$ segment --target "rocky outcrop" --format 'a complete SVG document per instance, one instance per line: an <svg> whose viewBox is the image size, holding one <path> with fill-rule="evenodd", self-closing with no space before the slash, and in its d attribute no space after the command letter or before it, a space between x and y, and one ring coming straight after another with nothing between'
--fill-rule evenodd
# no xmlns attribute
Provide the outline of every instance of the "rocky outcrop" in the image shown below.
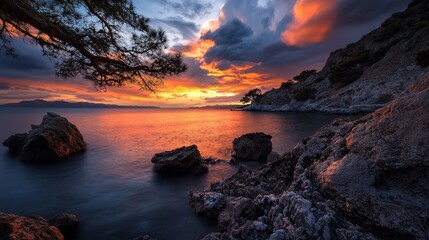
<svg viewBox="0 0 429 240"><path fill-rule="evenodd" d="M80 224L79 220L76 215L72 214L64 213L57 215L50 219L49 218L49 223L50 225L58 228L66 237L68 236L72 236L77 233Z"/></svg>
<svg viewBox="0 0 429 240"><path fill-rule="evenodd" d="M212 195L222 195L226 202L220 210L218 206L212 210L217 213L220 232L207 235L204 239L427 239L429 230L429 156L429 77L429 72L417 81L408 95L393 101L386 107L357 120L340 119L321 129L314 135L296 146L292 151L256 170L240 169L235 175L224 181L212 184L206 193ZM199 206L195 202L204 203L204 198L191 198L191 206ZM204 196L205 193L194 193L190 196ZM204 215L211 210L198 211ZM241 208L242 204L247 207Z"/></svg>
<svg viewBox="0 0 429 240"><path fill-rule="evenodd" d="M190 197L190 202L193 208L195 209L196 213L200 213L209 217L217 217L226 205L226 200L225 196L221 193L213 192L191 192Z"/></svg>
<svg viewBox="0 0 429 240"><path fill-rule="evenodd" d="M268 156L272 150L272 144L271 140L272 136L266 134L261 132L251 133L243 135L240 137L233 140L233 144L231 156L236 159L241 160L262 161L266 161Z"/></svg>
<svg viewBox="0 0 429 240"><path fill-rule="evenodd" d="M200 153L196 145L192 145L187 147L183 147L173 150L155 154L151 161L151 162L155 164L154 169L159 172L170 173L187 173L192 172L196 174L202 174L208 172L208 165L204 163Z"/></svg>
<svg viewBox="0 0 429 240"><path fill-rule="evenodd" d="M381 27L369 33L356 43L350 44L345 48L332 52L323 69L316 73L309 71L299 76L297 84L283 84L281 88L270 91L259 97L249 106L244 109L249 110L280 111L320 111L334 113L344 113L371 112L378 108L386 106L392 100L410 93L415 82L428 71L429 66L425 64L429 43L429 0L414 0L406 11L395 14L383 23Z"/></svg>
<svg viewBox="0 0 429 240"><path fill-rule="evenodd" d="M5 240L39 240L43 239L58 240L64 240L64 237L59 228L53 226L46 220L41 217L26 217L14 215L12 214L0 213L0 239Z"/></svg>
<svg viewBox="0 0 429 240"><path fill-rule="evenodd" d="M22 151L23 146L25 145L25 141L28 135L28 133L23 133L19 134L15 134L11 136L3 142L3 145L9 148L9 152L14 155L17 155L21 153Z"/></svg>
<svg viewBox="0 0 429 240"><path fill-rule="evenodd" d="M70 123L67 119L55 113L47 113L43 118L41 125L32 125L32 130L27 134L17 134L10 137L3 143L4 146L9 147L10 152L12 153L19 154L20 161L35 163L57 161L65 159L71 154L86 151L86 144L82 135L74 124Z"/></svg>

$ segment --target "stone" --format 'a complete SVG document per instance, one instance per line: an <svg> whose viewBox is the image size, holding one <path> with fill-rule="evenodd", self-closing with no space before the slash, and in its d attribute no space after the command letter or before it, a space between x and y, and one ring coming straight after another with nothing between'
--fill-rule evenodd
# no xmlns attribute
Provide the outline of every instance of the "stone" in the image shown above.
<svg viewBox="0 0 429 240"><path fill-rule="evenodd" d="M226 199L223 194L215 192L201 192L203 193L195 192L197 193L191 192L190 197L190 203L191 205L194 209L196 213L198 213L203 214L208 217L217 217L224 208L226 204Z"/></svg>
<svg viewBox="0 0 429 240"><path fill-rule="evenodd" d="M55 216L49 220L49 224L56 227L66 236L70 236L76 234L79 229L79 220L76 215L73 214L63 213Z"/></svg>
<svg viewBox="0 0 429 240"><path fill-rule="evenodd" d="M4 146L9 148L9 152L14 155L19 155L22 151L23 146L24 148L25 141L28 135L27 133L23 133L19 134L15 134L11 136L3 142L3 144Z"/></svg>
<svg viewBox="0 0 429 240"><path fill-rule="evenodd" d="M60 240L65 240L63 235L58 228L54 226L50 226L48 222L42 218L34 218L18 216L13 214L0 213L0 239L5 240L37 240L41 239Z"/></svg>
<svg viewBox="0 0 429 240"><path fill-rule="evenodd" d="M192 169L192 172L197 175L201 175L207 173L209 170L209 166L206 164L202 164L198 165Z"/></svg>
<svg viewBox="0 0 429 240"><path fill-rule="evenodd" d="M164 152L155 154L151 161L151 162L155 164L154 169L159 172L170 173L186 173L193 172L197 174L202 174L208 172L208 166L202 162L202 158L198 149L197 145L190 145L192 146L183 147L169 151Z"/></svg>
<svg viewBox="0 0 429 240"><path fill-rule="evenodd" d="M65 159L72 154L85 151L87 147L82 135L74 124L70 123L67 119L55 113L47 113L43 118L41 125L32 125L32 130L30 130L28 134L20 134L14 135L7 139L3 144L8 147L11 152L19 153L19 159L24 162L34 163L60 161Z"/></svg>
<svg viewBox="0 0 429 240"><path fill-rule="evenodd" d="M232 198L228 200L225 209L223 209L218 218L218 228L223 231L230 231L238 228L249 220L254 220L258 218L262 213L261 209L249 198L244 198L240 197L238 198Z"/></svg>
<svg viewBox="0 0 429 240"><path fill-rule="evenodd" d="M134 239L135 240L156 240L158 239L152 238L148 235L143 235L141 236L140 236Z"/></svg>
<svg viewBox="0 0 429 240"><path fill-rule="evenodd" d="M240 160L263 161L267 161L267 156L271 153L272 149L271 136L261 132L251 133L243 135L241 137L234 139L232 151L231 156L236 159Z"/></svg>

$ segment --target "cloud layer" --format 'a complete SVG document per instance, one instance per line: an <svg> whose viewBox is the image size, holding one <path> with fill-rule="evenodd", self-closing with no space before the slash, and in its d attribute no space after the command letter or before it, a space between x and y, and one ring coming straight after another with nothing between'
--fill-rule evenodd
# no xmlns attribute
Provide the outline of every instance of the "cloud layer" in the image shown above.
<svg viewBox="0 0 429 240"><path fill-rule="evenodd" d="M18 38L14 43L20 56L17 60L0 53L0 102L7 102L35 98L96 101L97 102L114 102L118 104L132 104L170 106L185 106L204 105L212 103L237 103L243 93L257 87L266 91L279 86L281 82L291 78L305 69L322 67L330 52L358 39L364 34L379 26L381 22L395 12L403 10L410 0L290 0L224 0L215 2L207 0L156 0L143 5L138 1L134 1L138 9L144 9L143 14L150 18L153 26L165 29L169 37L173 51L182 51L189 70L181 76L166 80L164 86L160 87L156 95L142 92L130 87L119 89L109 89L107 93L98 93L89 82L79 79L65 81L55 77L52 63L41 54L37 47L23 43Z"/></svg>

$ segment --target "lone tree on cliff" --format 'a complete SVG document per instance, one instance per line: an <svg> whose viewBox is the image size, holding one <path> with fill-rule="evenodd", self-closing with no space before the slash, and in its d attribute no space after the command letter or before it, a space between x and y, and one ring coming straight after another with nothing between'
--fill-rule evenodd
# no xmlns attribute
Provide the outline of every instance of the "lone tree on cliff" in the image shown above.
<svg viewBox="0 0 429 240"><path fill-rule="evenodd" d="M166 77L179 74L186 70L186 66L182 63L181 53L167 53L167 38L162 30L151 28L148 24L148 19L137 14L131 0L2 0L0 6L0 45L9 54L13 54L13 49L10 44L13 38L20 37L26 38L42 48L43 54L56 60L56 69L59 76L67 78L80 74L85 78L92 81L97 87L116 86L122 86L126 83L138 84L142 89L153 91L155 87L161 84Z"/></svg>
<svg viewBox="0 0 429 240"><path fill-rule="evenodd" d="M257 97L262 95L262 91L260 89L256 88L256 89L251 90L243 96L243 98L239 101L242 102L244 104L251 102Z"/></svg>

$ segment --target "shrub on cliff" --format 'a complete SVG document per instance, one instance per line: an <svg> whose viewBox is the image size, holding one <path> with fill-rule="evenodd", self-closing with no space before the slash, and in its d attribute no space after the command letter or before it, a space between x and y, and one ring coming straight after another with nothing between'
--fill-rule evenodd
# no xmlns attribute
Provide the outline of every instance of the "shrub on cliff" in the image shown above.
<svg viewBox="0 0 429 240"><path fill-rule="evenodd" d="M243 96L243 98L239 101L242 102L244 104L252 102L256 97L257 99L257 97L262 95L262 91L260 89L256 88L256 89L251 90Z"/></svg>
<svg viewBox="0 0 429 240"><path fill-rule="evenodd" d="M290 88L295 84L290 80L287 81L282 83L280 87L280 89L288 89Z"/></svg>
<svg viewBox="0 0 429 240"><path fill-rule="evenodd" d="M312 70L306 70L302 71L299 75L295 76L293 79L297 81L304 81L309 77L317 72L318 71L314 69Z"/></svg>
<svg viewBox="0 0 429 240"><path fill-rule="evenodd" d="M312 99L313 99L317 96L316 95L317 90L313 88L309 87L303 87L299 89L298 89L293 92L293 97L298 101L303 102L301 101L306 101Z"/></svg>

